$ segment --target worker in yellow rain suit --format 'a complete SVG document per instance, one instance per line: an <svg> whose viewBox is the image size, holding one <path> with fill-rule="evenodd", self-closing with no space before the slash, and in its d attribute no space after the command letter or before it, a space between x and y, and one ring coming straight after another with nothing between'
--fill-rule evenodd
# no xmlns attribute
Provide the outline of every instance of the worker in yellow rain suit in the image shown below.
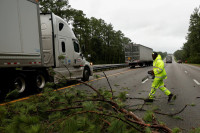
<svg viewBox="0 0 200 133"><path fill-rule="evenodd" d="M153 100L156 90L159 89L165 93L168 97L168 102L170 102L173 96L173 95L164 85L164 84L163 80L167 78L166 72L164 67L164 63L160 55L155 52L152 55L153 61L154 59L153 64L153 70L152 70L147 73L150 73L155 76L154 79L153 84L152 82L151 90L149 94L149 98L144 100L146 101L144 102L153 102Z"/></svg>

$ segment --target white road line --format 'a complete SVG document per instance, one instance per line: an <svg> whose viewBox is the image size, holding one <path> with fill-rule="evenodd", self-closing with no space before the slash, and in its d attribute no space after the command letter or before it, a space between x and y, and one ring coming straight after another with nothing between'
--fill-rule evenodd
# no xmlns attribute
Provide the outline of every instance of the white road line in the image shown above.
<svg viewBox="0 0 200 133"><path fill-rule="evenodd" d="M185 73L188 73L186 70Z"/></svg>
<svg viewBox="0 0 200 133"><path fill-rule="evenodd" d="M195 79L192 80L198 85L200 85L200 83Z"/></svg>
<svg viewBox="0 0 200 133"><path fill-rule="evenodd" d="M146 83L144 82L148 81L148 78L142 82L142 83Z"/></svg>

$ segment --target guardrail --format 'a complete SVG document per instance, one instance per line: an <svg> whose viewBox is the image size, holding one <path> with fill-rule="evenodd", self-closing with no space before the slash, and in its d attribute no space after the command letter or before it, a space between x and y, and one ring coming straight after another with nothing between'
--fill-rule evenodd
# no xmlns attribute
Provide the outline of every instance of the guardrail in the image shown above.
<svg viewBox="0 0 200 133"><path fill-rule="evenodd" d="M93 65L93 71L99 71L109 69L119 68L123 67L127 67L130 65L126 64L107 64L103 65Z"/></svg>

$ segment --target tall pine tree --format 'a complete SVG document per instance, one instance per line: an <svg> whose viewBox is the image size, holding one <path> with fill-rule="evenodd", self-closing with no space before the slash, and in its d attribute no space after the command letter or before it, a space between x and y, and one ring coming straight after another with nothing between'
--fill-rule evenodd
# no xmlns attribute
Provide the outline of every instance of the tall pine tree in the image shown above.
<svg viewBox="0 0 200 133"><path fill-rule="evenodd" d="M186 37L186 41L183 46L182 49L182 51L176 51L175 53L175 57L183 60L186 60L191 63L200 63L200 6L199 8L195 8L193 13L191 14L190 19L190 24L188 29L188 33Z"/></svg>

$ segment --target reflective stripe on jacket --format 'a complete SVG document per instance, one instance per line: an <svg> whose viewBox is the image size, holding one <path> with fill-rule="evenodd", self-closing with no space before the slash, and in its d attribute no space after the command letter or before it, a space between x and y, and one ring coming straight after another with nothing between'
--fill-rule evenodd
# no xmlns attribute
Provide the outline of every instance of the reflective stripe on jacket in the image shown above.
<svg viewBox="0 0 200 133"><path fill-rule="evenodd" d="M153 61L153 68L154 74L156 79L166 79L167 77L167 75L164 67L164 63L160 55L156 56L158 57Z"/></svg>

